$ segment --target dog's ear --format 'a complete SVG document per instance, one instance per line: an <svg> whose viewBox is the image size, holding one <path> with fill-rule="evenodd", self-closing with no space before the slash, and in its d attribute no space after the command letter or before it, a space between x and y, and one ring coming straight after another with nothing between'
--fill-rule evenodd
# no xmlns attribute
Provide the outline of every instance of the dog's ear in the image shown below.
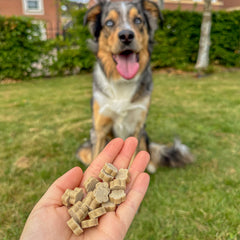
<svg viewBox="0 0 240 240"><path fill-rule="evenodd" d="M85 15L84 20L84 25L88 25L90 32L95 38L95 40L98 40L100 34L101 28L102 30L101 22L102 4L103 3L98 3L100 4L95 5L88 10Z"/></svg>
<svg viewBox="0 0 240 240"><path fill-rule="evenodd" d="M154 32L157 30L158 26L158 21L160 18L161 22L162 25L163 21L163 17L158 6L155 2L147 0L142 0L142 7L144 11L144 13L147 23L150 34L153 37Z"/></svg>

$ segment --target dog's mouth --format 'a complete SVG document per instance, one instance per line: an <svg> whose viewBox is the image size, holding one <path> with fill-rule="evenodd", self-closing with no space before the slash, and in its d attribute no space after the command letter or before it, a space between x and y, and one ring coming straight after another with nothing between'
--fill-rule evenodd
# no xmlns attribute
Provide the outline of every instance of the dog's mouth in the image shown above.
<svg viewBox="0 0 240 240"><path fill-rule="evenodd" d="M137 73L139 69L139 54L131 50L126 50L122 52L113 56L113 58L116 64L116 68L119 74L124 78L128 80L132 79Z"/></svg>

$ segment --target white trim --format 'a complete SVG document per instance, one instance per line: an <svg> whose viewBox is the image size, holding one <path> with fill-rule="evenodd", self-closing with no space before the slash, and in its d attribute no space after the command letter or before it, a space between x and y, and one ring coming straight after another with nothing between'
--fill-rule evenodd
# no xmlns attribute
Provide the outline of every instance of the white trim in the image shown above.
<svg viewBox="0 0 240 240"><path fill-rule="evenodd" d="M24 15L44 15L44 7L43 0L37 0L39 4L39 9L34 10L32 9L28 9L27 5L27 1L29 0L22 0L23 11Z"/></svg>

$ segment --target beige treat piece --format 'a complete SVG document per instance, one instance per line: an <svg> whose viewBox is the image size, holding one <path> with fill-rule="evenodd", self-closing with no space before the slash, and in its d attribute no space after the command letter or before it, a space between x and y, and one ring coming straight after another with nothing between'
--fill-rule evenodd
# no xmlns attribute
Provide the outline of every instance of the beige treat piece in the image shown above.
<svg viewBox="0 0 240 240"><path fill-rule="evenodd" d="M72 218L68 221L67 220L67 224L71 230L72 230L74 234L78 236L82 233L83 233L83 230L77 222Z"/></svg>
<svg viewBox="0 0 240 240"><path fill-rule="evenodd" d="M88 180L84 182L84 186L87 192L93 191L94 190L97 183L99 182L98 179L94 178L95 177L91 177L89 178L88 179Z"/></svg>
<svg viewBox="0 0 240 240"><path fill-rule="evenodd" d="M110 190L126 190L126 181L121 179L114 179L114 180L110 182Z"/></svg>
<svg viewBox="0 0 240 240"><path fill-rule="evenodd" d="M63 205L67 206L68 208L70 205L70 201L69 203L70 199L70 193L74 190L67 189L66 190L62 196L61 200L62 200Z"/></svg>
<svg viewBox="0 0 240 240"><path fill-rule="evenodd" d="M111 202L116 203L114 204L119 204L123 202L124 200L125 202L126 196L126 192L125 194L124 190L113 190L109 196Z"/></svg>
<svg viewBox="0 0 240 240"><path fill-rule="evenodd" d="M97 218L101 216L106 213L106 211L104 207L100 207L94 210L89 212L88 214L91 219Z"/></svg>
<svg viewBox="0 0 240 240"><path fill-rule="evenodd" d="M109 188L109 183L107 182L99 182L98 184L97 182L95 189L102 188Z"/></svg>
<svg viewBox="0 0 240 240"><path fill-rule="evenodd" d="M96 188L93 192L93 194L95 198L96 201L100 204L104 202L107 202L109 199L108 194L109 196L110 190L109 188L101 187L103 188L99 187L101 188Z"/></svg>
<svg viewBox="0 0 240 240"><path fill-rule="evenodd" d="M119 169L117 176L116 174L116 179L119 179L127 181L125 182L128 183L130 182L130 174L128 170L129 169Z"/></svg>
<svg viewBox="0 0 240 240"><path fill-rule="evenodd" d="M68 214L69 212L70 216L74 216L72 215L77 211L79 210L77 209L80 209L82 205L82 203L83 202L79 201L73 205L68 211Z"/></svg>
<svg viewBox="0 0 240 240"><path fill-rule="evenodd" d="M93 199L94 199L93 192L89 192L85 198L84 198L82 202L84 203L82 204L84 204L88 207L89 207Z"/></svg>
<svg viewBox="0 0 240 240"><path fill-rule="evenodd" d="M104 171L108 174L114 177L117 175L118 171L118 170L114 165L110 163L106 163L103 168Z"/></svg>
<svg viewBox="0 0 240 240"><path fill-rule="evenodd" d="M75 212L72 213L72 219L73 217L75 221L79 223L87 217L88 213L88 211L84 211L84 210L80 208L81 209L79 209Z"/></svg>
<svg viewBox="0 0 240 240"><path fill-rule="evenodd" d="M102 207L104 207L107 212L115 211L116 207L116 206L117 205L112 202L109 201L105 203L102 203Z"/></svg>
<svg viewBox="0 0 240 240"><path fill-rule="evenodd" d="M98 218L96 218L87 220L81 222L81 225L83 229L93 227L98 225Z"/></svg>
<svg viewBox="0 0 240 240"><path fill-rule="evenodd" d="M107 173L102 169L99 174L99 178L103 180L104 182L108 182L112 181L114 177Z"/></svg>
<svg viewBox="0 0 240 240"><path fill-rule="evenodd" d="M81 201L84 195L84 191L83 188L79 188L77 187L72 191L70 193L70 198L69 200L70 204L74 204L79 201Z"/></svg>
<svg viewBox="0 0 240 240"><path fill-rule="evenodd" d="M90 212L91 211L99 207L100 205L100 203L94 198L90 204L88 208L89 208Z"/></svg>

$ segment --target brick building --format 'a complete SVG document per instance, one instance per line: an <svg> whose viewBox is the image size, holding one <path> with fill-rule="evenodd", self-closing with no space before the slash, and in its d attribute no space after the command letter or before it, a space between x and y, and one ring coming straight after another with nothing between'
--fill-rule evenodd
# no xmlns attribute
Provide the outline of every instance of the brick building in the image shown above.
<svg viewBox="0 0 240 240"><path fill-rule="evenodd" d="M204 6L204 0L164 0L164 8L167 9L174 10L179 8L182 10L191 10L202 11ZM240 10L240 0L212 0L212 6L213 10L225 10L229 11L234 10Z"/></svg>
<svg viewBox="0 0 240 240"><path fill-rule="evenodd" d="M42 35L43 39L49 38L53 38L60 32L60 28L59 5L59 0L0 0L0 15L7 16L26 16L33 17L40 24L42 31Z"/></svg>

